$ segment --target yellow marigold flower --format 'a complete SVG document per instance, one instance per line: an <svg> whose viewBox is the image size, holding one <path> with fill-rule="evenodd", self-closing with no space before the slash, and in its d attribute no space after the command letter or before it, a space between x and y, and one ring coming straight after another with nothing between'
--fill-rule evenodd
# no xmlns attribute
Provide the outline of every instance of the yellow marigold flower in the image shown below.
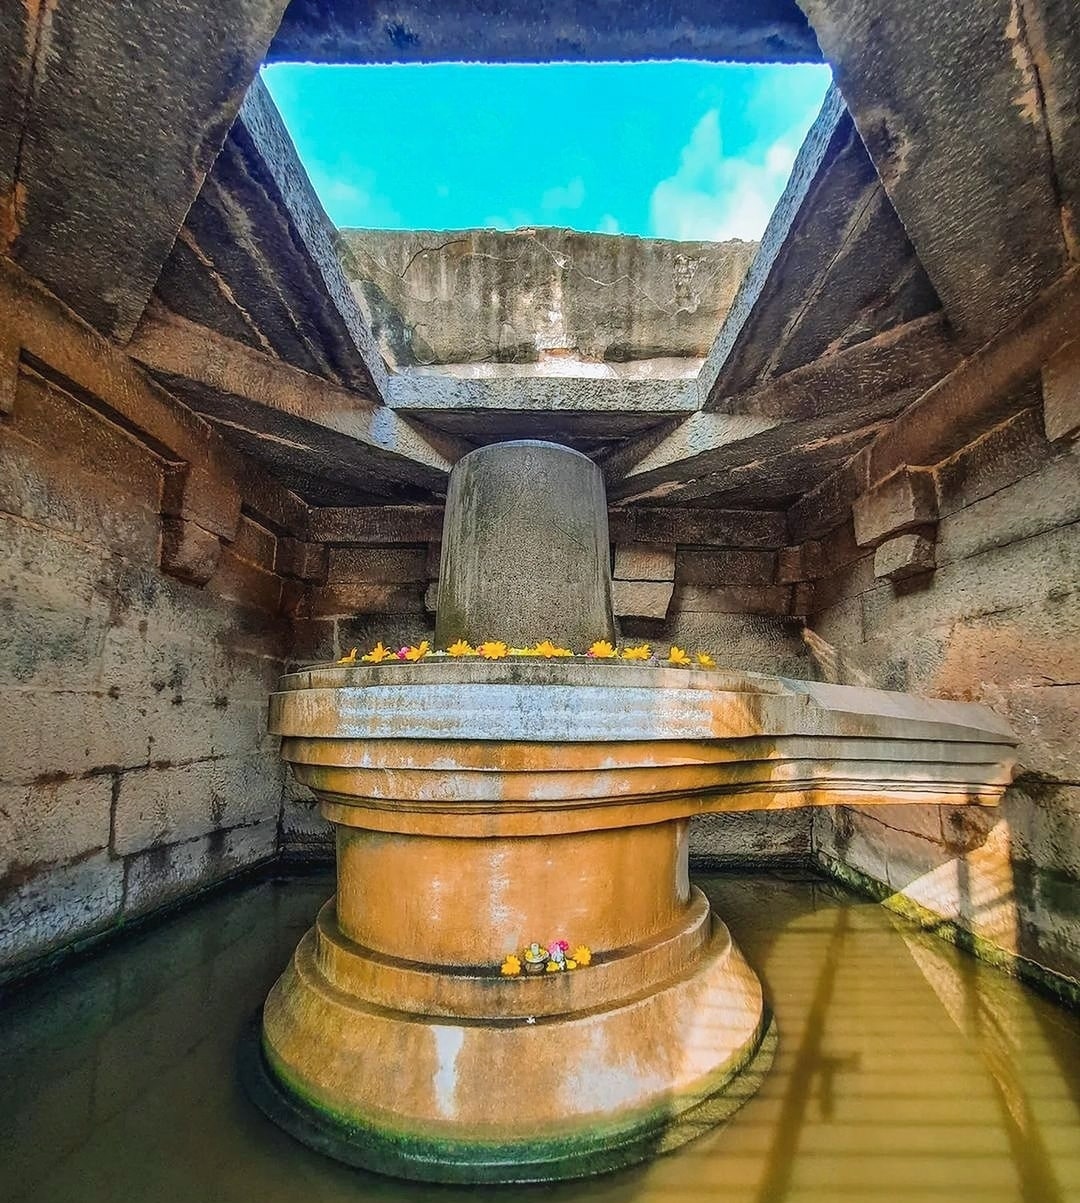
<svg viewBox="0 0 1080 1203"><path fill-rule="evenodd" d="M711 655L707 653L698 652L695 657L696 663L703 668L716 668L715 661Z"/></svg>
<svg viewBox="0 0 1080 1203"><path fill-rule="evenodd" d="M501 974L505 976L518 976L521 972L521 964L520 959L516 956L510 953L504 960L500 968Z"/></svg>
<svg viewBox="0 0 1080 1203"><path fill-rule="evenodd" d="M562 971L562 963L552 960L548 960L545 971L548 973L558 972Z"/></svg>
<svg viewBox="0 0 1080 1203"><path fill-rule="evenodd" d="M385 660L396 658L395 653L384 646L381 641L370 652L362 657L362 662L373 663L379 663Z"/></svg>
<svg viewBox="0 0 1080 1203"><path fill-rule="evenodd" d="M671 665L687 665L691 664L691 657L682 649L672 644L667 660Z"/></svg>
<svg viewBox="0 0 1080 1203"><path fill-rule="evenodd" d="M651 647L648 643L624 649L622 655L623 660L640 661L648 660L651 656Z"/></svg>
<svg viewBox="0 0 1080 1203"><path fill-rule="evenodd" d="M531 649L532 654L546 658L550 658L572 656L573 652L569 649L557 646L552 641L545 639L536 645L535 649Z"/></svg>
<svg viewBox="0 0 1080 1203"><path fill-rule="evenodd" d="M448 655L455 657L475 656L478 652L466 641L460 638L446 649Z"/></svg>
<svg viewBox="0 0 1080 1203"><path fill-rule="evenodd" d="M336 664L343 665L354 665L357 660L357 648L353 647L350 652L338 660Z"/></svg>
<svg viewBox="0 0 1080 1203"><path fill-rule="evenodd" d="M488 641L479 645L477 649L478 654L485 659L494 660L505 658L509 652L507 645L501 641Z"/></svg>
<svg viewBox="0 0 1080 1203"><path fill-rule="evenodd" d="M587 653L588 657L605 659L608 658L614 658L618 656L616 649L607 640L599 640L592 644Z"/></svg>
<svg viewBox="0 0 1080 1203"><path fill-rule="evenodd" d="M425 640L416 646L410 646L405 650L404 659L408 661L417 661L425 657L428 653L430 649L429 641Z"/></svg>
<svg viewBox="0 0 1080 1203"><path fill-rule="evenodd" d="M579 966L588 966L591 961L591 951L587 946L581 945L573 949L570 958Z"/></svg>

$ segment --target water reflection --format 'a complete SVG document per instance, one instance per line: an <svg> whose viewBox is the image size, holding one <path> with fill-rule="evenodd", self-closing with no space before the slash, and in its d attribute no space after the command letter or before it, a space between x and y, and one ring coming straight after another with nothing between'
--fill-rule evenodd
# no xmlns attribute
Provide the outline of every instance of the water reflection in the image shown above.
<svg viewBox="0 0 1080 1203"><path fill-rule="evenodd" d="M1080 1021L999 974L815 878L715 878L700 880L764 981L782 1033L776 1063L762 1089L728 1126L648 1165L601 1179L552 1187L486 1189L496 1199L535 1195L565 1203L583 1199L676 1203L836 1200L1080 1200ZM39 1201L291 1201L473 1199L477 1192L394 1182L337 1165L294 1143L251 1107L233 1081L234 1042L332 885L328 876L265 882L222 896L9 999L0 1015L0 1199Z"/></svg>

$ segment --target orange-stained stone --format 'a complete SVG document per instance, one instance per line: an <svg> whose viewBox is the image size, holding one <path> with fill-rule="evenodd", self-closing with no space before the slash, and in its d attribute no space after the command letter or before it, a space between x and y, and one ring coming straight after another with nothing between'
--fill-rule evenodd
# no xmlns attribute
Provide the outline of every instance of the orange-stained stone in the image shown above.
<svg viewBox="0 0 1080 1203"><path fill-rule="evenodd" d="M984 707L729 672L617 662L495 660L449 657L410 664L326 667L290 674L271 704L271 725L298 780L314 789L337 832L338 890L266 1002L263 1037L267 1063L289 1099L276 1116L307 1139L311 1130L281 1117L301 1113L349 1146L347 1159L416 1178L463 1181L522 1180L584 1173L647 1156L701 1130L679 1119L726 1089L754 1057L768 1024L758 981L687 877L687 823L695 812L837 803L996 803L1012 775L1014 738ZM592 949L593 963L571 972L503 975L504 957L557 938Z"/></svg>

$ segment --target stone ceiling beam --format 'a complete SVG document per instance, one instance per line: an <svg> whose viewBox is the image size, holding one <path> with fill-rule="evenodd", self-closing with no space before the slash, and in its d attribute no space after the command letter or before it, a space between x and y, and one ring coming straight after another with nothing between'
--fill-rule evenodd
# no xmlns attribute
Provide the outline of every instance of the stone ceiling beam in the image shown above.
<svg viewBox="0 0 1080 1203"><path fill-rule="evenodd" d="M837 91L832 88L798 155L793 172L743 284L706 359L698 381L705 409L725 409L725 398L806 365L826 353L844 349L938 309L939 303Z"/></svg>
<svg viewBox="0 0 1080 1203"><path fill-rule="evenodd" d="M800 216L808 209L813 186L826 163L840 154L851 138L850 120L839 92L832 86L826 95L821 109L799 151L786 187L770 219L754 259L703 365L699 378L699 388L707 409L714 403L714 396L723 388L725 373L731 374L741 338L755 314L768 303L768 292L774 285L772 270ZM851 203L848 196L842 203L847 207Z"/></svg>
<svg viewBox="0 0 1080 1203"><path fill-rule="evenodd" d="M934 467L1013 413L1031 404L1030 385L1046 362L1065 345L1074 340L1080 325L1080 266L1043 292L1005 332L963 361L909 405L868 445L802 496L789 512L789 524L793 541L820 537L844 521L854 499L903 466Z"/></svg>
<svg viewBox="0 0 1080 1203"><path fill-rule="evenodd" d="M341 461L384 478L442 492L454 461L472 446L448 436L425 438L407 421L382 406L174 314L156 304L149 308L132 339L128 351L197 411L248 435L255 448L262 442L324 456L328 469ZM317 457L312 466L318 471Z"/></svg>
<svg viewBox="0 0 1080 1203"><path fill-rule="evenodd" d="M269 54L272 60L348 63L477 61L494 62L607 61L681 58L749 62L820 62L820 51L807 22L792 0L681 0L661 6L642 0L532 0L376 0L362 4L352 0L292 0Z"/></svg>
<svg viewBox="0 0 1080 1203"><path fill-rule="evenodd" d="M496 411L508 409L533 412L618 413L655 415L656 420L692 413L700 407L695 379L633 379L604 377L520 376L465 378L446 374L402 372L391 377L387 404L398 412L433 411Z"/></svg>
<svg viewBox="0 0 1080 1203"><path fill-rule="evenodd" d="M0 24L0 72L0 249L101 332L126 341L139 318L180 227L220 147L282 16L286 0L114 0L79 0L34 4L11 1Z"/></svg>
<svg viewBox="0 0 1080 1203"><path fill-rule="evenodd" d="M166 307L198 324L271 353L305 371L379 399L386 394L388 372L340 264L337 233L323 210L265 85L255 79L222 150L191 209L156 285L156 295Z"/></svg>
<svg viewBox="0 0 1080 1203"><path fill-rule="evenodd" d="M1074 101L1080 77L1080 20L1073 5L1052 0L925 0L801 0L877 171L965 349L973 350L1002 330L1077 257L1076 210L1080 172L1076 151L1080 136Z"/></svg>
<svg viewBox="0 0 1080 1203"><path fill-rule="evenodd" d="M445 431L479 444L518 438L542 438L565 443L595 457L606 455L608 449L674 418L689 416L699 405L695 379L648 379L512 376L473 378L405 372L391 377L389 403L395 412L421 420L427 428Z"/></svg>
<svg viewBox="0 0 1080 1203"><path fill-rule="evenodd" d="M770 488L776 498L805 490L811 473L829 469L877 432L881 420L896 413L955 366L959 357L938 315L927 316L840 351L835 351L810 364L724 400L724 412L697 413L658 439L650 435L613 455L605 465L613 497L642 500L662 497L686 500L718 494L727 499L768 497Z"/></svg>
<svg viewBox="0 0 1080 1203"><path fill-rule="evenodd" d="M612 506L609 510L609 537L612 543L636 542L653 544L778 549L786 544L785 514L778 510L662 507L625 508ZM426 505L386 505L382 506L324 506L311 508L308 531L311 541L336 544L422 543L440 540L442 532L443 506Z"/></svg>

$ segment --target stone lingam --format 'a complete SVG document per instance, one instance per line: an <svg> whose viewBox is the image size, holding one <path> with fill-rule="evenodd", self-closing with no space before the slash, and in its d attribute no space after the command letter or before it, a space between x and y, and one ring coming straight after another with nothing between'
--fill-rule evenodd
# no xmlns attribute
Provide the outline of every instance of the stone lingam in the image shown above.
<svg viewBox="0 0 1080 1203"><path fill-rule="evenodd" d="M687 826L696 813L851 803L996 804L1012 776L1014 739L997 716L981 706L738 672L575 657L427 657L419 661L315 667L286 676L271 702L271 725L298 780L313 789L337 834L337 889L265 1002L260 1049L247 1057L248 1084L271 1117L301 1139L344 1161L404 1177L445 1182L528 1181L588 1175L638 1161L680 1144L724 1118L755 1091L771 1059L773 1031L759 981L687 872ZM522 648L547 639L580 652L597 639L614 639L605 498L599 472L586 457L555 444L515 442L481 448L454 469L446 508L436 646L497 639ZM516 972L529 945L540 962L557 961L556 971ZM581 945L577 969L563 967Z"/></svg>

